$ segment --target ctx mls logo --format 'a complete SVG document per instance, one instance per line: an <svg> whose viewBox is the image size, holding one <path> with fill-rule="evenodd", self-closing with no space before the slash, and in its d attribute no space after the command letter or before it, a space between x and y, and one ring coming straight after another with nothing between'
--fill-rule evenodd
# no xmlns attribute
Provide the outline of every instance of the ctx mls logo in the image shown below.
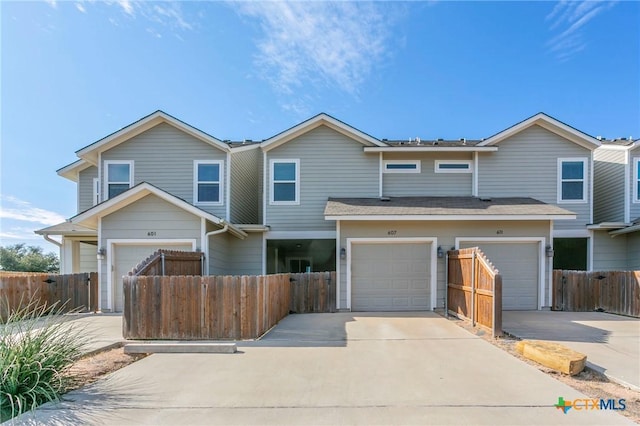
<svg viewBox="0 0 640 426"><path fill-rule="evenodd" d="M615 399L576 399L572 401L565 401L563 397L559 397L557 404L553 405L558 409L561 410L566 414L572 408L576 411L603 410L626 410L626 403L625 399L613 400Z"/></svg>

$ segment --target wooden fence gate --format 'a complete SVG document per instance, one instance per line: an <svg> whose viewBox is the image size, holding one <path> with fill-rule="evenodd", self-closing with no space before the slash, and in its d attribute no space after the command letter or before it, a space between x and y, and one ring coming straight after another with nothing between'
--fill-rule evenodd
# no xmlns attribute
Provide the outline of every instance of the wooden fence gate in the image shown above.
<svg viewBox="0 0 640 426"><path fill-rule="evenodd" d="M597 310L636 317L640 317L640 271L613 271L597 272L553 270L553 296L552 309L579 312L585 312Z"/></svg>
<svg viewBox="0 0 640 426"><path fill-rule="evenodd" d="M491 330L494 337L502 336L502 278L498 271L479 248L471 248L449 251L447 258L447 295L446 300L447 304L446 311L451 314L471 320L474 326L478 324Z"/></svg>

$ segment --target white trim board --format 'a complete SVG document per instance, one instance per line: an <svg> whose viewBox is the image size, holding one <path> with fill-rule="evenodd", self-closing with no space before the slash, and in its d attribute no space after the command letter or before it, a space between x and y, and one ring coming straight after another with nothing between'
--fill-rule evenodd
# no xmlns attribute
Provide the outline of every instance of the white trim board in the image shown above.
<svg viewBox="0 0 640 426"><path fill-rule="evenodd" d="M107 309L112 311L114 307L115 287L115 265L114 261L115 245L147 245L151 246L156 245L178 245L191 244L194 252L196 248L197 240L195 239L106 239L107 253L106 257L107 273Z"/></svg>
<svg viewBox="0 0 640 426"><path fill-rule="evenodd" d="M431 244L430 281L430 298L431 310L436 309L437 297L437 237L409 237L399 238L395 237L369 238L364 238L356 237L356 238L346 238L346 250L347 254L346 263L346 295L347 309L351 310L351 256L353 244L391 244L398 243ZM339 292L336 299L340 298Z"/></svg>
<svg viewBox="0 0 640 426"><path fill-rule="evenodd" d="M459 249L461 242L479 242L502 243L539 243L538 252L539 259L538 278L538 310L542 310L544 301L550 296L545 297L545 289L546 273L545 275L546 261L545 251L546 245L546 237L455 237L455 250ZM549 295L551 291L551 285L549 285Z"/></svg>
<svg viewBox="0 0 640 426"><path fill-rule="evenodd" d="M336 239L337 231L270 231L264 233L266 239L268 240L283 239Z"/></svg>
<svg viewBox="0 0 640 426"><path fill-rule="evenodd" d="M423 215L363 215L325 216L325 220L377 221L444 221L467 220L497 221L506 220L512 221L523 220L565 220L576 219L576 214L556 215L430 215L427 214Z"/></svg>

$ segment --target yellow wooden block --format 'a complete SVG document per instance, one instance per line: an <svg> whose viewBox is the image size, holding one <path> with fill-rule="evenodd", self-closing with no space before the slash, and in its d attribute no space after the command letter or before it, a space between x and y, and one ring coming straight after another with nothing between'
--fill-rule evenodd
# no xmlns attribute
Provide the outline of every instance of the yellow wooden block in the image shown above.
<svg viewBox="0 0 640 426"><path fill-rule="evenodd" d="M516 343L515 349L526 358L565 374L574 375L578 374L585 368L586 362L586 355L580 353L560 344L545 341L523 340Z"/></svg>

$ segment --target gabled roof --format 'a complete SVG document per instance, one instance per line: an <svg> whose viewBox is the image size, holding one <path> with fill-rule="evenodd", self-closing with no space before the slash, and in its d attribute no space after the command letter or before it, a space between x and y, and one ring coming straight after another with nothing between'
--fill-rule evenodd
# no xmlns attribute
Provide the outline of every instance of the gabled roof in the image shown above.
<svg viewBox="0 0 640 426"><path fill-rule="evenodd" d="M78 179L78 173L84 170L92 165L84 160L81 159L61 168L56 171L58 175L66 178L77 183Z"/></svg>
<svg viewBox="0 0 640 426"><path fill-rule="evenodd" d="M361 143L366 146L389 146L372 136L361 131L325 113L321 113L313 117L270 138L262 142L260 146L266 151L270 150L318 127L324 125L340 133Z"/></svg>
<svg viewBox="0 0 640 426"><path fill-rule="evenodd" d="M484 199L475 197L388 197L386 198L329 198L324 211L325 220L545 220L576 219L575 213L551 204L548 204L532 198L518 197Z"/></svg>
<svg viewBox="0 0 640 426"><path fill-rule="evenodd" d="M151 194L156 196L192 214L205 219L213 223L221 226L228 225L229 232L240 238L245 238L247 234L235 226L218 217L203 210L169 193L146 182L142 182L126 191L87 210L71 218L70 223L77 224L92 229L96 229L99 218L115 212Z"/></svg>
<svg viewBox="0 0 640 426"><path fill-rule="evenodd" d="M142 133L147 130L159 124L164 123L168 124L202 141L220 149L226 152L230 151L229 146L220 140L162 111L159 110L87 146L75 152L80 158L85 160L92 164L98 164L98 153L114 147L127 140Z"/></svg>
<svg viewBox="0 0 640 426"><path fill-rule="evenodd" d="M97 236L97 231L80 225L66 221L61 223L41 229L34 231L37 235L53 235L76 236Z"/></svg>
<svg viewBox="0 0 640 426"><path fill-rule="evenodd" d="M510 137L534 125L538 125L548 130L579 145L591 150L598 148L601 144L599 140L564 123L544 113L541 112L520 122L490 137L479 144L478 146L491 146L497 144Z"/></svg>

